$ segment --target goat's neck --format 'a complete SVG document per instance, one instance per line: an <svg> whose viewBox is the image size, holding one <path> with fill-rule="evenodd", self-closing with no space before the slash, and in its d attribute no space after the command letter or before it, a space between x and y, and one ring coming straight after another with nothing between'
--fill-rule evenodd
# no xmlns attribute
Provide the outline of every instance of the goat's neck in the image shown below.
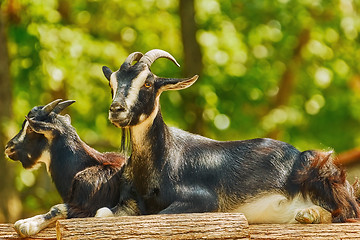
<svg viewBox="0 0 360 240"><path fill-rule="evenodd" d="M166 149L166 139L168 136L169 132L168 128L164 122L160 110L158 101L154 109L154 110L147 119L140 124L130 128L131 134L132 150L132 154L131 159L134 167L148 165L145 167L157 167L161 165L161 160L163 160L159 157L163 154Z"/></svg>
<svg viewBox="0 0 360 240"><path fill-rule="evenodd" d="M139 193L144 195L148 194L155 189L159 187L159 175L164 163L164 152L166 152L166 144L165 144L168 134L168 129L163 120L160 111L158 111L155 118L144 126L144 124L131 128L132 148L132 152L127 170L127 174L132 180L138 192Z"/></svg>
<svg viewBox="0 0 360 240"><path fill-rule="evenodd" d="M48 165L49 172L55 185L57 189L64 201L66 201L69 196L69 193L74 176L80 171L84 169L89 166L94 165L94 160L90 157L85 157L89 155L84 147L85 143L84 144L77 134L74 135L64 136L65 134L61 136L53 139L50 148L50 153L51 159L49 167Z"/></svg>

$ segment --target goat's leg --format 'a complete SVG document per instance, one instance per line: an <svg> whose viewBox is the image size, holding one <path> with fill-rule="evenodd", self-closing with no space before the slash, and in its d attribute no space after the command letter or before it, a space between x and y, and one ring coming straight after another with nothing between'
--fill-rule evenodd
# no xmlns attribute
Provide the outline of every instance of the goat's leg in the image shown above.
<svg viewBox="0 0 360 240"><path fill-rule="evenodd" d="M36 234L57 220L67 218L68 212L68 208L67 204L60 204L53 206L50 210L50 211L45 214L37 215L33 217L25 219L19 220L15 222L14 227L18 234L22 237L27 237Z"/></svg>
<svg viewBox="0 0 360 240"><path fill-rule="evenodd" d="M129 199L111 209L104 207L97 210L95 217L103 217L122 216L134 216L139 215L141 214L138 206L136 201L132 199Z"/></svg>
<svg viewBox="0 0 360 240"><path fill-rule="evenodd" d="M190 213L194 213L213 212L218 210L218 200L219 196L214 192L206 188L198 186L193 186L183 186L179 187L177 194L177 199L173 202L166 208L159 212L161 214L169 214Z"/></svg>
<svg viewBox="0 0 360 240"><path fill-rule="evenodd" d="M184 202L176 201L163 210L158 213L161 214L171 214L190 213L197 213L208 212L212 212L216 210L215 208L209 208L200 204L195 204L191 202Z"/></svg>
<svg viewBox="0 0 360 240"><path fill-rule="evenodd" d="M196 207L193 203L189 202L187 202L175 201L166 208L158 213L161 214L173 214L188 213L207 212L207 211L201 209L202 207L200 206Z"/></svg>
<svg viewBox="0 0 360 240"><path fill-rule="evenodd" d="M319 206L314 205L314 206L307 208L301 210L297 212L295 219L300 223L308 224L313 223L331 223L332 221L332 215L330 212Z"/></svg>
<svg viewBox="0 0 360 240"><path fill-rule="evenodd" d="M213 200L215 196L203 199L198 196L195 199L193 198L181 200L176 201L172 203L166 208L159 212L159 214L171 214L190 213L214 212L218 210L217 201Z"/></svg>
<svg viewBox="0 0 360 240"><path fill-rule="evenodd" d="M95 217L113 217L114 215L114 214L111 209L107 208L108 207L105 207L98 209L95 215Z"/></svg>

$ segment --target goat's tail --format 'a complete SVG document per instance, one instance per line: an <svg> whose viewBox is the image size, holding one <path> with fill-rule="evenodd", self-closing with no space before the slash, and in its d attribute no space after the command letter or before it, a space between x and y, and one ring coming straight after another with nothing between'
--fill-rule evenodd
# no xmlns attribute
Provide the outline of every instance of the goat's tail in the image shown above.
<svg viewBox="0 0 360 240"><path fill-rule="evenodd" d="M346 179L346 174L344 170L333 163L332 152L314 151L305 151L300 154L299 164L295 168L295 182L300 185L300 190L303 195L310 197L313 202L326 209L332 213L332 222L345 222L351 219L355 219L360 217L360 208L355 195L354 189Z"/></svg>

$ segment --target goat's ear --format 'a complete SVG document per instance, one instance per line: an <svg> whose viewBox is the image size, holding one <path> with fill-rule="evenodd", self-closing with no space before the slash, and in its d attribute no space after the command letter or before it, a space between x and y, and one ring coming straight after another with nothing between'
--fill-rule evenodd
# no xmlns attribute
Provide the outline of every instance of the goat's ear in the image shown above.
<svg viewBox="0 0 360 240"><path fill-rule="evenodd" d="M71 124L71 119L70 115L66 114L64 116L65 121L69 124Z"/></svg>
<svg viewBox="0 0 360 240"><path fill-rule="evenodd" d="M196 75L191 78L185 78L181 79L173 78L157 78L156 82L160 85L159 89L162 91L173 90L179 90L184 89L191 86L198 78L198 75Z"/></svg>
<svg viewBox="0 0 360 240"><path fill-rule="evenodd" d="M104 67L103 65L102 70L106 78L110 81L111 74L113 73L110 68L109 68L105 66Z"/></svg>
<svg viewBox="0 0 360 240"><path fill-rule="evenodd" d="M25 118L26 118L29 124L29 127L35 132L40 134L49 135L51 134L53 129L50 124L42 121L38 121L30 118L26 116Z"/></svg>

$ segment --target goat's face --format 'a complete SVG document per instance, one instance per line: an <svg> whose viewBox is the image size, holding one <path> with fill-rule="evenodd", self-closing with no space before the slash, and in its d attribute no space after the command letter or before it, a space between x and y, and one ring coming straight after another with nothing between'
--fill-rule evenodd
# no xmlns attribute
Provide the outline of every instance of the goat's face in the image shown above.
<svg viewBox="0 0 360 240"><path fill-rule="evenodd" d="M110 74L109 81L113 97L113 101L110 107L109 118L112 123L118 127L122 127L139 124L141 116L144 115L148 116L153 110L156 92L155 79L154 75L150 72L144 63L136 63L134 66L123 64L119 70Z"/></svg>
<svg viewBox="0 0 360 240"><path fill-rule="evenodd" d="M197 80L198 76L184 79L164 78L158 77L151 72L150 69L151 64L157 59L163 57L169 59L178 65L175 59L167 52L160 50L151 50L143 56L141 53L137 52L130 54L118 71L113 72L107 67L103 67L103 71L105 76L109 81L113 99L109 112L109 119L116 127L125 127L137 125L141 123L150 116L153 112L158 110L158 103L161 92L168 90L173 90L182 89L190 86ZM139 61L133 65L131 64L134 60Z"/></svg>
<svg viewBox="0 0 360 240"><path fill-rule="evenodd" d="M19 133L8 142L5 149L5 153L10 159L15 160L19 160L22 164L24 168L30 168L36 165L37 161L40 157L48 145L48 140L44 135L36 133L29 125L28 121L26 119L23 123L22 128Z"/></svg>
<svg viewBox="0 0 360 240"><path fill-rule="evenodd" d="M65 101L59 104L60 100L55 100L55 101L45 106L38 106L33 108L28 114L22 125L22 127L18 134L13 137L7 144L5 148L5 154L11 159L20 161L24 168L31 168L40 161L47 161L50 159L41 159L44 153L48 151L51 140L58 134L64 131L64 123L69 123L70 120L68 116L62 116L57 114L67 106L75 101Z"/></svg>

